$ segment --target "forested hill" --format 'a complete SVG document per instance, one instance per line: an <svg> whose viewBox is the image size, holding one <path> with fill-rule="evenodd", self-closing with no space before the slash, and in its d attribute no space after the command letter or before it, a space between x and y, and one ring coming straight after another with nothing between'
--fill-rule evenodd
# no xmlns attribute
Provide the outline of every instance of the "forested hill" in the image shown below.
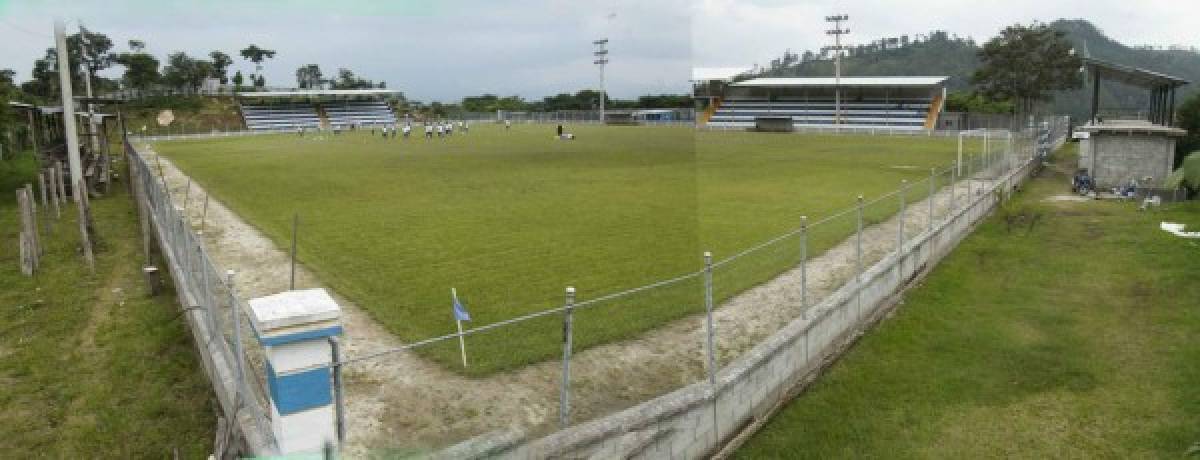
<svg viewBox="0 0 1200 460"><path fill-rule="evenodd" d="M852 47L843 61L843 75L861 76L945 75L951 77L948 83L951 90L970 90L970 75L979 64L977 53L979 46L974 39L955 36L943 31L936 31L925 34L885 38ZM1200 53L1194 48L1157 48L1124 45L1110 38L1087 20L1056 20L1050 26L1065 33L1079 51L1086 49L1090 57L1149 69L1181 77L1196 82L1183 88L1179 100L1200 90ZM800 54L788 52L761 69L763 76L828 76L833 74L833 65L827 54L809 51ZM1053 102L1053 111L1081 116L1086 113L1088 82L1084 89L1061 94ZM1141 92L1113 85L1102 88L1104 106L1131 107L1140 103L1139 98L1146 98Z"/></svg>

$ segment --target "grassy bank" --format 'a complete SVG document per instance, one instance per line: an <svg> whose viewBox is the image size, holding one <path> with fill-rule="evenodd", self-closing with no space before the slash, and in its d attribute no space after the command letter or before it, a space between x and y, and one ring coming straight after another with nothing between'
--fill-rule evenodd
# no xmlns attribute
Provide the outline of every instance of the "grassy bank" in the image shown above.
<svg viewBox="0 0 1200 460"><path fill-rule="evenodd" d="M74 206L64 210L61 220L42 219L46 251L41 270L32 278L21 275L18 264L16 210L11 188L3 188L0 209L0 317L0 409L0 458L169 458L177 448L182 458L203 458L211 448L214 423L211 395L172 293L148 299L140 275L141 252L137 215L121 183L110 197L92 200L99 237L96 275L89 274L77 250L79 236ZM24 184L36 168L30 156L25 156L18 165L0 163L0 185Z"/></svg>
<svg viewBox="0 0 1200 460"><path fill-rule="evenodd" d="M564 286L576 286L580 301L700 269L704 249L721 258L797 227L802 213L817 218L853 205L855 195L877 196L895 189L903 178L913 181L928 177L930 167L952 162L956 146L954 139L851 136L815 136L696 132L688 128L567 126L579 138L570 142L554 140L552 125L516 125L509 132L496 125L478 125L448 140L384 140L364 132L323 136L278 135L159 143L156 148L283 248L289 247L293 212L301 216L299 259L317 272L323 282L354 301L404 340L417 340L454 331L448 291L457 287L478 326L561 305ZM575 345L581 348L625 338L704 308L698 279L578 312ZM561 320L555 316L470 337L473 364L465 373L486 374L557 356L561 351ZM717 273L717 300L764 281L795 262L799 248L750 257ZM814 253L853 231L853 221L844 219L813 233ZM421 352L459 371L457 343L447 342ZM895 203L868 210L868 218L878 219L897 210Z"/></svg>
<svg viewBox="0 0 1200 460"><path fill-rule="evenodd" d="M1177 221L1200 229L1200 203L1179 204L1160 211L1140 212L1130 203L1087 201L1050 201L1045 198L1066 193L1074 158L1066 155L999 215L988 220L936 269L923 285L910 292L896 315L864 338L807 391L781 411L737 453L741 458L1180 458L1200 437L1200 298L1200 243L1171 236L1157 228L1161 220ZM1002 215L1041 216L1031 228L1026 220L1010 229Z"/></svg>

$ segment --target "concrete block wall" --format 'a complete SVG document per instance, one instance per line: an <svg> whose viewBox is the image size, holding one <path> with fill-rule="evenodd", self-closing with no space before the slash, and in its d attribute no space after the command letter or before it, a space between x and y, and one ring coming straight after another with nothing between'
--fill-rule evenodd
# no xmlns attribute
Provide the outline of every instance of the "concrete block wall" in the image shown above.
<svg viewBox="0 0 1200 460"><path fill-rule="evenodd" d="M1104 133L1093 133L1091 137L1081 142L1079 168L1087 168L1099 187L1103 189L1125 184L1133 178L1140 182L1147 177L1153 178L1152 183L1143 185L1158 186L1172 170L1175 151L1175 138L1163 135L1127 134Z"/></svg>

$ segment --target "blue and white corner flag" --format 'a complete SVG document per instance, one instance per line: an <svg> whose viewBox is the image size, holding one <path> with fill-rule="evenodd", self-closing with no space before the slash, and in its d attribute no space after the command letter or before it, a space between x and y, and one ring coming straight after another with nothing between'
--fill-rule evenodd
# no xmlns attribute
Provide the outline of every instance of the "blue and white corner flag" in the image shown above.
<svg viewBox="0 0 1200 460"><path fill-rule="evenodd" d="M462 361L464 368L467 367L467 360L465 350L465 343L461 321L470 321L470 316L466 309L459 300L456 293L456 288L451 288L452 298L452 308L455 319L458 332L458 337L460 345L460 350Z"/></svg>
<svg viewBox="0 0 1200 460"><path fill-rule="evenodd" d="M453 313L456 321L470 321L471 319L469 313L463 305L455 295L453 298L453 305L452 303Z"/></svg>

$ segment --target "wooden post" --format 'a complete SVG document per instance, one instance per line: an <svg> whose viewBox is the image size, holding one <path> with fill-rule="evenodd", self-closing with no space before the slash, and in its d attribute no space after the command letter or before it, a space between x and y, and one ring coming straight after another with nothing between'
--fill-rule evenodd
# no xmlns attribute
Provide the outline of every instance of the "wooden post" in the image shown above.
<svg viewBox="0 0 1200 460"><path fill-rule="evenodd" d="M61 161L56 161L55 164L56 172L58 179L58 191L59 195L65 204L68 196L66 193L65 187L66 177L64 173L65 170Z"/></svg>
<svg viewBox="0 0 1200 460"><path fill-rule="evenodd" d="M142 172L134 167L132 158L127 155L126 160L129 164L129 173L128 180L131 184L133 197L138 212L141 230L143 254L145 264L149 265L151 262L150 241L151 243L150 227L148 213L150 212L143 187L143 179L141 176Z"/></svg>
<svg viewBox="0 0 1200 460"><path fill-rule="evenodd" d="M37 254L29 231L30 225L28 201L29 199L24 188L19 188L16 191L20 224L19 243L19 248L21 269L22 273L28 276L32 276L34 272L37 262Z"/></svg>
<svg viewBox="0 0 1200 460"><path fill-rule="evenodd" d="M34 244L40 263L40 256L44 254L44 250L40 238L40 230L37 218L37 202L34 190L31 184L26 184L25 189L27 196L30 220L32 240Z"/></svg>
<svg viewBox="0 0 1200 460"><path fill-rule="evenodd" d="M85 182L81 178L78 183L74 184L82 193L76 193L81 198L77 202L80 232L81 232L81 244L85 260L91 273L95 274L95 262L88 230L89 213L86 209L88 205Z"/></svg>
<svg viewBox="0 0 1200 460"><path fill-rule="evenodd" d="M43 208L49 208L49 201L47 195L46 173L44 170L39 172L38 177L40 196Z"/></svg>
<svg viewBox="0 0 1200 460"><path fill-rule="evenodd" d="M53 168L46 168L46 174L48 178L48 191L50 195L50 201L52 202L55 212L55 219L61 219L61 206L60 208L61 199L57 192L58 188L58 179L56 170Z"/></svg>
<svg viewBox="0 0 1200 460"><path fill-rule="evenodd" d="M40 153L39 142L39 131L34 113L39 109L34 108L27 111L29 122L29 131L32 142L32 146L36 158Z"/></svg>
<svg viewBox="0 0 1200 460"><path fill-rule="evenodd" d="M143 268L144 279L147 284L148 294L151 297L157 296L159 292L159 288L161 284L159 272L157 267L148 265Z"/></svg>

